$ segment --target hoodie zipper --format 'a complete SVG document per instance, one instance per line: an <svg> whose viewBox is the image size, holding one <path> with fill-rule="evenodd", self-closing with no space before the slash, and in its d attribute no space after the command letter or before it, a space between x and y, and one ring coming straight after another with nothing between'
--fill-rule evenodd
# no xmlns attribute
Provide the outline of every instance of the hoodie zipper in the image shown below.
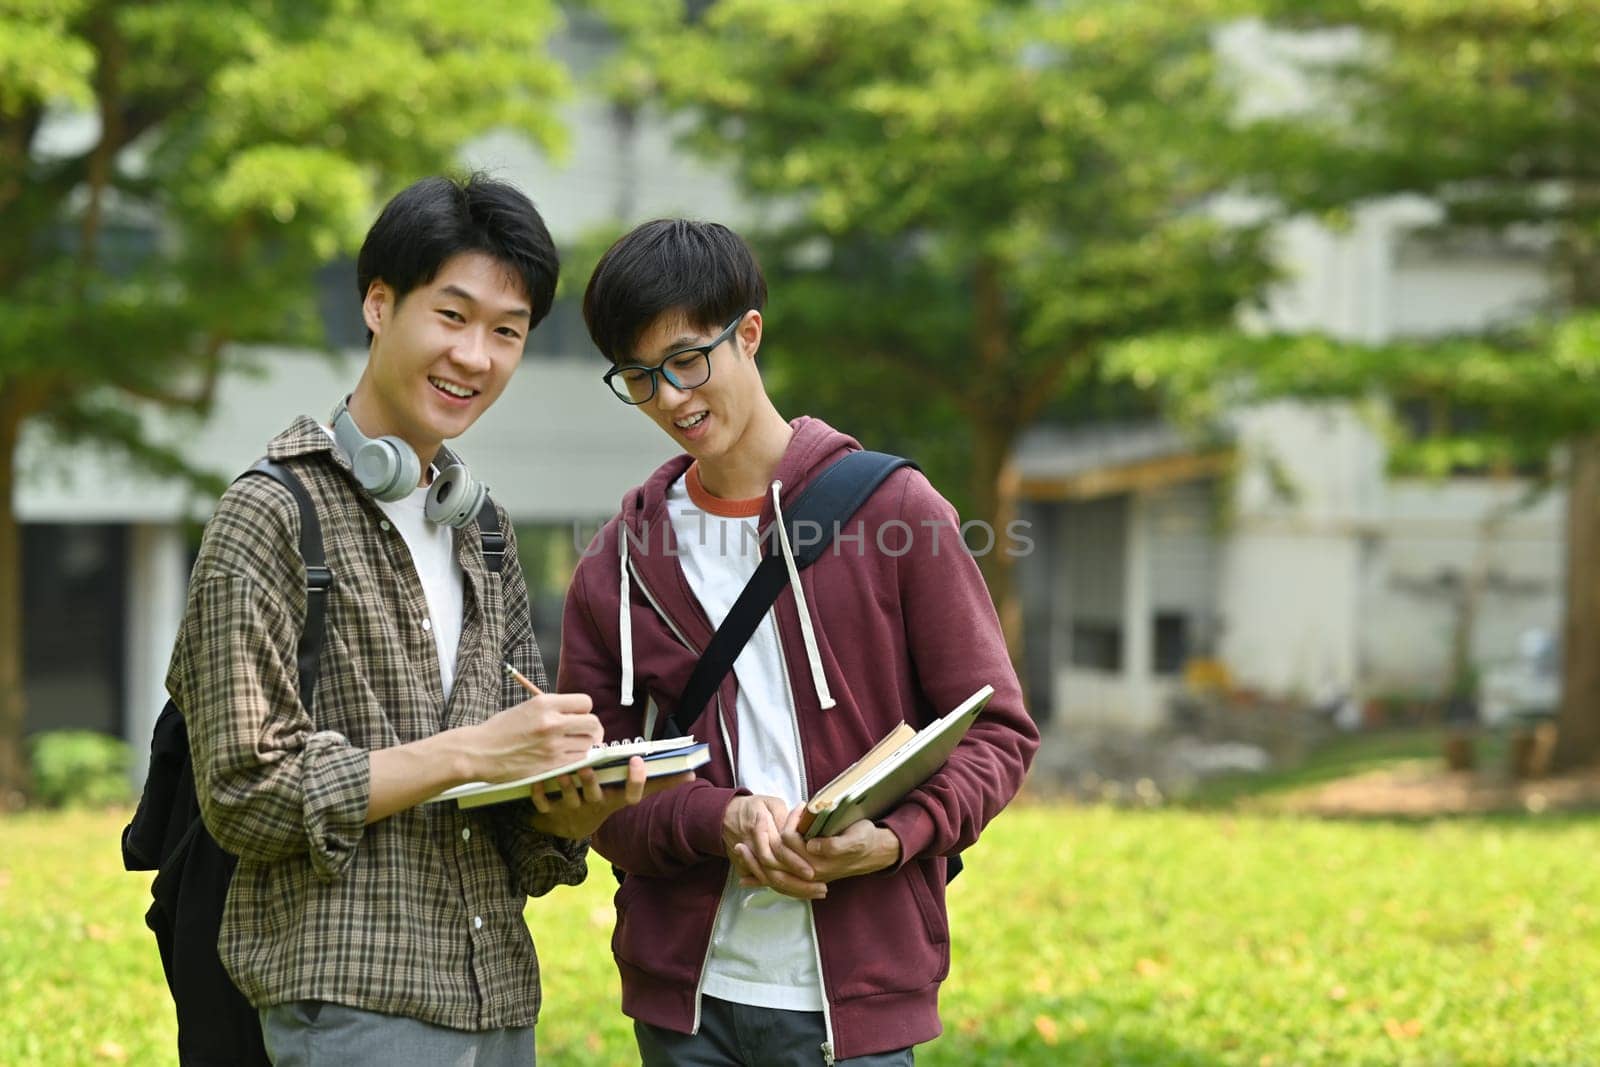
<svg viewBox="0 0 1600 1067"><path fill-rule="evenodd" d="M794 694L794 682L790 673L781 633L774 616L772 620L782 675L785 682L794 735L803 803L809 798L810 792L797 704ZM807 902L807 913L821 997L825 1034L825 1039L820 1048L826 1067L834 1065L834 1038L830 1005L820 949L820 936L817 929L813 903Z"/></svg>
<svg viewBox="0 0 1600 1067"><path fill-rule="evenodd" d="M820 942L812 906L808 902L807 913L821 996L825 1039L819 1048L826 1067L833 1067L835 1061L832 1019L821 957ZM798 761L802 797L809 796L809 783L798 719L798 710L794 695L794 685L783 646L781 631L772 620L782 675L785 681ZM702 654L680 629L645 583L633 561L629 559L627 565L633 580L652 607L680 643L697 656ZM691 1033L697 1034L700 1026L703 988L713 944L709 941L700 965L695 994L695 1005ZM739 782L738 764L725 719L720 691L716 694L718 722L736 786ZM734 881L730 878L724 885L716 910L719 915Z"/></svg>
<svg viewBox="0 0 1600 1067"><path fill-rule="evenodd" d="M682 632L649 589L630 559L628 567L634 582L680 643L697 657L703 654ZM717 718L725 749L729 754L736 786L738 783L738 770L731 738L724 715L724 709L719 690L715 695L717 703Z"/></svg>
<svg viewBox="0 0 1600 1067"><path fill-rule="evenodd" d="M631 558L627 565L634 582L655 611L678 640L697 657L702 654L671 618L643 580ZM715 936L715 915L712 936L708 941L699 969L694 998L694 1009L691 1033L698 1034L701 1020L702 992ZM729 759L736 788L738 785L738 765L725 719L720 690L716 695L718 724ZM732 883L731 879L725 881L715 914L720 914ZM824 1045L824 1056L829 1065L833 1064L830 1033L830 1044Z"/></svg>

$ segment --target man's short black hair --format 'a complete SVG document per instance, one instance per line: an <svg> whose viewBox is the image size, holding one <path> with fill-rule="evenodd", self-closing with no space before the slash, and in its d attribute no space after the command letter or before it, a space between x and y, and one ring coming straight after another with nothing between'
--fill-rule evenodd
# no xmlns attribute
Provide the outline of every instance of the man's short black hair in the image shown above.
<svg viewBox="0 0 1600 1067"><path fill-rule="evenodd" d="M582 314L596 347L613 363L631 361L639 338L663 313L680 312L691 328L710 331L724 327L731 318L749 309L763 309L767 296L766 282L752 249L736 233L721 224L680 219L658 219L638 226L614 243L599 261L585 291Z"/></svg>
<svg viewBox="0 0 1600 1067"><path fill-rule="evenodd" d="M390 199L367 234L357 260L357 282L363 301L373 281L380 279L395 291L397 303L416 287L430 283L447 260L462 253L482 253L502 263L521 281L532 311L530 330L550 313L559 273L559 258L552 237L533 203L513 185L475 173L462 180L441 176L421 179Z"/></svg>

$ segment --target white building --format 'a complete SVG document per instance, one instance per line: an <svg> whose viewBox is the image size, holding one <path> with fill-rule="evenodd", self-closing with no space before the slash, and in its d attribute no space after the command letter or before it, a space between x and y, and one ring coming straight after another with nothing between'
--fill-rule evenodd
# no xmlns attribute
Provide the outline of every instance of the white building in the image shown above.
<svg viewBox="0 0 1600 1067"><path fill-rule="evenodd" d="M1435 481L1387 476L1379 431L1353 407L1280 402L1234 413L1232 441L1207 447L1149 426L1072 434L1041 428L1027 435L1017 457L1023 498L1047 548L1024 562L1030 679L1063 721L1149 728L1161 722L1187 662L1196 656L1220 661L1236 686L1274 697L1309 701L1444 696L1462 665L1487 681L1518 659L1529 633L1557 631L1561 601L1564 500L1559 489L1540 493L1531 479L1486 474ZM1281 233L1290 274L1268 309L1275 325L1371 342L1468 329L1521 314L1547 291L1539 258L1513 245L1443 245L1415 236L1430 215L1424 204L1398 201L1372 206L1343 234L1298 221ZM1458 642L1469 651L1464 666L1452 659Z"/></svg>
<svg viewBox="0 0 1600 1067"><path fill-rule="evenodd" d="M1442 698L1463 668L1481 679L1485 713L1504 714L1532 686L1496 684L1521 677L1531 650L1548 665L1562 601L1564 497L1559 489L1539 493L1528 478L1482 475L1435 481L1387 476L1381 435L1351 407L1278 403L1233 413L1231 441L1202 446L1162 428L1126 427L1071 433L1037 428L1025 437L1016 460L1023 508L1040 529L1041 550L1021 562L1030 693L1061 721L1146 729L1161 723L1188 661L1201 657L1220 663L1235 686L1272 697L1324 703L1390 697ZM1504 240L1430 234L1438 209L1410 196L1365 206L1340 233L1304 219L1288 223L1277 234L1287 278L1272 295L1263 325L1286 332L1317 331L1360 343L1467 331L1524 317L1552 292L1538 234ZM1217 34L1217 47L1243 78L1245 115L1285 114L1321 106L1300 65L1336 62L1363 47L1354 31L1283 33L1246 19ZM1223 205L1249 218L1250 203Z"/></svg>

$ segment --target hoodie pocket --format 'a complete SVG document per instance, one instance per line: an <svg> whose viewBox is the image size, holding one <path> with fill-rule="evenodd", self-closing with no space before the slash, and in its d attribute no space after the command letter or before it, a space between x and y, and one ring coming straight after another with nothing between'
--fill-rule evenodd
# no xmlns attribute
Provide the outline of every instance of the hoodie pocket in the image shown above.
<svg viewBox="0 0 1600 1067"><path fill-rule="evenodd" d="M948 928L939 900L928 880L927 868L931 860L914 861L895 875L844 880L831 884L828 899L817 906L816 914L823 939L824 965L832 998L840 1000L922 990L948 976L950 961Z"/></svg>
<svg viewBox="0 0 1600 1067"><path fill-rule="evenodd" d="M941 901L936 901L929 877L929 867L940 861L930 859L920 859L909 865L909 879L911 889L931 943L937 945L947 945L949 940L948 924ZM942 870L939 883L943 885Z"/></svg>
<svg viewBox="0 0 1600 1067"><path fill-rule="evenodd" d="M611 944L614 955L625 968L657 979L692 986L697 984L710 935L707 894L711 893L710 916L714 920L715 899L720 882L708 887L703 879L685 875L675 879L653 878L630 873L615 893L616 921ZM713 868L713 863L699 866Z"/></svg>

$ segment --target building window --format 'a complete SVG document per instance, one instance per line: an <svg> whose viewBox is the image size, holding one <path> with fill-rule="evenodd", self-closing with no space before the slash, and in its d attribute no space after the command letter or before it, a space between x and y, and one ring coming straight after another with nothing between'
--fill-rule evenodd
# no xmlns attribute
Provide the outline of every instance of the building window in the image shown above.
<svg viewBox="0 0 1600 1067"><path fill-rule="evenodd" d="M1075 666L1115 673L1122 670L1122 635L1120 623L1079 620L1074 619L1071 628L1071 663Z"/></svg>
<svg viewBox="0 0 1600 1067"><path fill-rule="evenodd" d="M23 524L22 529L23 582L23 673L27 699L27 733L58 729L88 729L116 735L122 734L125 642L126 528L119 526L79 524Z"/></svg>
<svg viewBox="0 0 1600 1067"><path fill-rule="evenodd" d="M1158 612L1154 619L1154 644L1153 669L1155 674L1172 676L1180 674L1190 655L1191 637L1190 619L1188 615L1180 612Z"/></svg>
<svg viewBox="0 0 1600 1067"><path fill-rule="evenodd" d="M361 299L356 280L357 276L355 260L341 259L322 267L315 276L315 288L318 310L327 344L334 349L367 349L366 327L361 308Z"/></svg>
<svg viewBox="0 0 1600 1067"><path fill-rule="evenodd" d="M574 295L562 295L555 300L549 314L530 334L525 350L528 355L578 357L591 356L599 360L583 319L580 298ZM604 369L604 362L599 362L600 369Z"/></svg>

